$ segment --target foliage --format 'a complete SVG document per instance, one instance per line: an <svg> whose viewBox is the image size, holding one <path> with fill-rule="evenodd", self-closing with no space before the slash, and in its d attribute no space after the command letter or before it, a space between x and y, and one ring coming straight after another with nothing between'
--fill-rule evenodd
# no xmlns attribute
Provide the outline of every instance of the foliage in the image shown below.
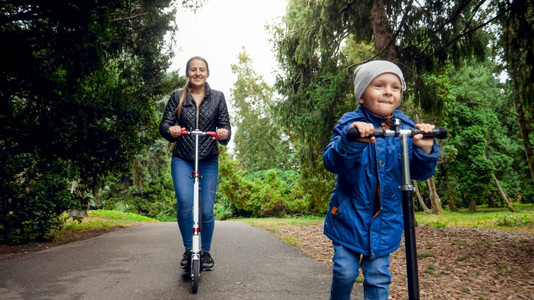
<svg viewBox="0 0 534 300"><path fill-rule="evenodd" d="M273 168L293 169L297 167L290 143L280 128L274 121L275 120L272 108L274 102L272 89L264 82L262 77L255 74L252 68L252 61L244 49L238 56L239 62L231 66L233 73L237 75L237 79L231 91L232 106L234 110L233 125L237 128L234 138L234 152L239 161L239 168L251 172Z"/></svg>
<svg viewBox="0 0 534 300"><path fill-rule="evenodd" d="M0 10L0 39L9 42L0 49L0 55L4 58L0 64L0 97L2 112L0 119L0 183L0 234L2 243L23 243L47 238L48 232L62 225L61 214L65 210L86 206L90 196L102 183L108 175L126 170L134 157L152 143L157 136L153 99L167 90L163 78L171 53L162 37L173 29L174 10L167 8L171 0L144 1L136 0L104 2L98 1L37 1L27 0L3 4Z"/></svg>
<svg viewBox="0 0 534 300"><path fill-rule="evenodd" d="M224 193L221 188L217 188L216 197L214 207L214 218L217 220L225 220L240 216L238 215L238 212L226 195Z"/></svg>
<svg viewBox="0 0 534 300"><path fill-rule="evenodd" d="M496 225L502 227L522 227L527 226L534 227L534 219L529 217L525 215L521 216L507 215L495 221Z"/></svg>
<svg viewBox="0 0 534 300"><path fill-rule="evenodd" d="M163 221L176 220L175 198L170 167L171 147L174 145L159 137L143 154L138 154L132 161L130 165L129 172L124 172L114 175L109 176L106 180L106 187L100 192L102 200L100 204L95 203L94 207L98 208L102 207L122 211L126 211L143 215ZM169 87L168 89L172 90L185 84L185 79L174 72L167 74L165 81ZM168 99L167 97L162 97L156 104L157 120L161 119L164 110Z"/></svg>
<svg viewBox="0 0 534 300"><path fill-rule="evenodd" d="M284 216L290 214L303 214L309 210L306 195L299 184L299 176L296 172L271 169L250 175L246 179L246 173L242 170L238 170L238 162L230 158L227 152L223 151L220 156L219 160L220 188L226 197L217 201L229 201L238 213L248 212L252 217ZM281 179L277 174L282 174Z"/></svg>
<svg viewBox="0 0 534 300"><path fill-rule="evenodd" d="M511 87L509 90L509 102L514 105L519 123L519 130L521 133L522 140L531 180L534 184L534 153L532 143L534 139L534 93L534 46L532 42L534 35L534 1L530 0L517 0L503 5L499 7L502 14L494 28L494 32L498 32L497 40L493 48L496 56L500 58L495 60L500 62L504 71L506 72L509 83ZM534 189L530 189L530 194L534 193Z"/></svg>
<svg viewBox="0 0 534 300"><path fill-rule="evenodd" d="M504 33L499 35L498 43L496 46L498 53L504 60L505 68L510 76L513 83L515 93L518 98L530 115L530 122L534 122L532 118L534 102L534 44L531 42L534 37L534 1L530 0L517 0L512 2L509 6L503 5L499 7L501 14L495 30L502 30Z"/></svg>
<svg viewBox="0 0 534 300"><path fill-rule="evenodd" d="M441 167L447 175L444 179L445 183L454 189L455 196L464 200L464 205L484 204L496 197L496 189L492 177L493 172L502 180L502 185L509 195L519 197L522 186L519 175L522 171L518 166L516 159L521 160L520 138L515 128L512 108L506 105L506 99L502 97L498 80L492 75L492 64L485 64L477 64L459 69L453 67L449 68L447 74L429 79L441 83L440 93L447 99L446 119L449 136L444 152L445 161ZM451 192L451 188L445 190Z"/></svg>

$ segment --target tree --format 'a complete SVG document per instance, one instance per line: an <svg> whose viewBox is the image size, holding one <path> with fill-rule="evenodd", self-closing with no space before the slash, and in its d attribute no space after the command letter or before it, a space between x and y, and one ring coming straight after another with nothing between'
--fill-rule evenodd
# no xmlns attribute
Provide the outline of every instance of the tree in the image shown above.
<svg viewBox="0 0 534 300"><path fill-rule="evenodd" d="M504 2L500 4L499 9L501 13L495 31L500 30L502 33L498 35L498 41L495 48L498 56L502 58L503 62L503 68L508 72L513 89L511 97L518 116L518 123L522 138L526 158L529 168L532 182L534 182L534 154L532 145L534 121L534 45L532 41L534 38L534 1L530 0L516 0Z"/></svg>
<svg viewBox="0 0 534 300"><path fill-rule="evenodd" d="M145 1L141 0L103 2L94 0L86 1L4 1L0 10L0 39L9 42L0 49L0 71L0 97L2 112L0 119L0 182L0 242L19 243L49 238L51 230L62 225L61 214L66 210L87 205L89 195L111 173L127 170L134 157L154 141L157 135L153 102L168 91L162 79L169 64L170 52L163 38L166 33L175 29L172 23L174 11L168 8L170 0ZM78 182L77 188L71 191L72 181Z"/></svg>
<svg viewBox="0 0 534 300"><path fill-rule="evenodd" d="M442 93L447 100L447 127L449 131L449 138L445 149L447 162L441 166L447 175L444 179L453 183L457 188L457 192L469 205L470 211L476 211L476 204L485 204L492 196L492 192L497 189L500 195L504 194L496 175L500 174L507 189L512 192L519 191L521 185L514 159L517 155L519 139L518 134L506 124L502 108L506 102L502 96L497 79L493 76L491 63L484 64L461 68L452 68L446 73L434 80L439 81L443 87ZM513 209L507 201L507 197L502 197L508 208Z"/></svg>
<svg viewBox="0 0 534 300"><path fill-rule="evenodd" d="M232 65L232 72L237 75L237 79L231 92L232 106L235 110L234 124L237 129L234 136L235 154L239 162L239 167L249 172L275 168L288 170L296 167L290 144L283 132L275 122L272 108L274 101L273 91L261 77L257 75L252 68L252 60L243 49L238 56L239 63Z"/></svg>

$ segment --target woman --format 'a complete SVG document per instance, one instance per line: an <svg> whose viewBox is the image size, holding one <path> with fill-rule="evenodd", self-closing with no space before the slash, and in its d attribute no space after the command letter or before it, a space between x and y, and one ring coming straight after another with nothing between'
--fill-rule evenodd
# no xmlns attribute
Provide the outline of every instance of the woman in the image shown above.
<svg viewBox="0 0 534 300"><path fill-rule="evenodd" d="M187 82L184 88L173 93L168 102L159 129L161 135L169 141L175 143L172 154L171 170L177 202L177 219L185 250L181 263L182 268L186 265L192 246L192 238L193 216L192 208L193 202L193 182L190 177L194 168L195 145L193 136L186 135L180 136L182 129L189 130L198 129L202 131L214 131L217 135L216 140L220 143L225 145L230 141L231 127L225 98L222 92L211 89L206 80L209 76L209 69L207 61L203 58L197 56L190 58L186 65L186 72ZM211 242L214 230L214 218L213 209L218 179L218 159L219 151L217 142L210 136L200 136L199 141L199 170L202 175L200 182L201 187L202 233L201 238L202 264L203 270L213 270L214 262L210 254Z"/></svg>

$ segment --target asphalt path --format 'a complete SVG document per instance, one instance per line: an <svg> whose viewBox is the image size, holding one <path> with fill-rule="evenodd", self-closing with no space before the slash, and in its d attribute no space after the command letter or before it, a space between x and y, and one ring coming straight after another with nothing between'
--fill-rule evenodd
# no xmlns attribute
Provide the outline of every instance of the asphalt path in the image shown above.
<svg viewBox="0 0 534 300"><path fill-rule="evenodd" d="M238 221L217 221L215 227L211 253L215 261L215 270L202 272L198 293L191 294L191 284L179 266L183 250L179 231L176 223L151 223L110 232L97 237L52 248L20 257L0 260L0 299L328 299L331 280L331 268L309 258L292 246L285 243L271 233ZM362 299L361 286L355 285L352 299Z"/></svg>

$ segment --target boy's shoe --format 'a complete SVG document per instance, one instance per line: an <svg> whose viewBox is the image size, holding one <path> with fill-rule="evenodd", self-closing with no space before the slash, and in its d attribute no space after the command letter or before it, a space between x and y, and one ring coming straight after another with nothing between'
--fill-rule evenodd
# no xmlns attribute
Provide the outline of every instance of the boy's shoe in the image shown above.
<svg viewBox="0 0 534 300"><path fill-rule="evenodd" d="M191 252L191 250L186 250L183 255L183 257L181 261L181 267L184 268L187 264L187 262L190 256Z"/></svg>
<svg viewBox="0 0 534 300"><path fill-rule="evenodd" d="M203 252L201 258L202 266L203 270L210 271L214 269L214 261L211 256L209 252Z"/></svg>

